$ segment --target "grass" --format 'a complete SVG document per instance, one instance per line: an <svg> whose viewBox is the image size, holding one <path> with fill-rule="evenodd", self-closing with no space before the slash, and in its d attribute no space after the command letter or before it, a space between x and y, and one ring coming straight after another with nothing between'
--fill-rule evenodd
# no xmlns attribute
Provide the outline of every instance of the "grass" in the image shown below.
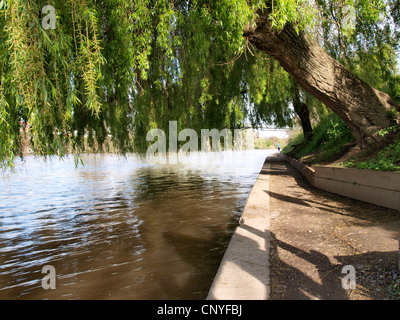
<svg viewBox="0 0 400 320"><path fill-rule="evenodd" d="M400 134L398 133L390 144L378 152L374 152L372 148L362 155L353 158L343 164L343 166L348 167L362 169L374 170L387 171L400 171Z"/></svg>
<svg viewBox="0 0 400 320"><path fill-rule="evenodd" d="M288 145L281 151L304 162L310 165L315 164L326 164L339 158L348 150L348 145L354 141L350 131L346 124L335 114L331 113L314 126L313 131L313 136L309 141L305 141L302 133L297 134L291 138Z"/></svg>
<svg viewBox="0 0 400 320"><path fill-rule="evenodd" d="M336 115L331 113L314 126L313 131L313 137L308 141L304 141L303 135L300 133L290 138L288 145L281 151L309 165L324 164L329 164L334 162L339 159L348 152L354 140L350 131L346 124ZM381 132L381 136L388 135L390 143L378 148L374 146L360 155L356 156L345 162L339 165L343 167L385 171L400 171L400 128L397 126Z"/></svg>

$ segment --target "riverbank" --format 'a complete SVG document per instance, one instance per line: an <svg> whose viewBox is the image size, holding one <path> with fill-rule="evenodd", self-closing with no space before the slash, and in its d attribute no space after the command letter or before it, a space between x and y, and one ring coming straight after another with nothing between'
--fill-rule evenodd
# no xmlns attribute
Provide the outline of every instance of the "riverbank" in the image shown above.
<svg viewBox="0 0 400 320"><path fill-rule="evenodd" d="M207 300L264 300L269 299L270 292L269 285L269 276L270 224L269 195L265 192L269 190L270 170L270 157L268 157L264 164L252 189L249 196L240 219L240 223L233 234L210 290Z"/></svg>
<svg viewBox="0 0 400 320"><path fill-rule="evenodd" d="M290 137L288 145L282 149L282 152L310 166L315 165L320 165L350 168L365 169L377 171L400 171L400 127L394 126L380 131L379 134L384 139L379 143L371 144L369 148L364 150L358 150L355 146L354 139L349 128L337 115L331 113L324 117L314 126L312 136L305 140L302 132L298 132Z"/></svg>
<svg viewBox="0 0 400 320"><path fill-rule="evenodd" d="M239 279L250 277L258 280L255 285L265 284L258 297L248 295L239 297L245 299L270 299L274 300L305 299L373 300L388 299L400 299L399 285L400 273L397 267L398 259L398 242L400 226L400 212L384 208L330 193L313 187L298 171L282 159L275 155L267 158L259 177L268 180L268 186L260 189L265 195L259 202L268 201L263 213L268 222L263 222L270 227L256 231L246 226L241 225L236 229L240 232L248 231L247 237L241 233L242 240L248 243L247 250L235 250L236 242L233 237L221 265L209 294L209 298L222 299L214 293L226 291L225 299L231 299L229 295L240 291L240 287L246 292L253 292L251 283L241 286ZM343 268L348 265L354 267L356 284L355 289L346 289L342 288ZM265 263L253 269L243 268L237 262L243 252L255 261L256 257ZM262 247L249 240L250 232L265 240ZM230 271L235 275L231 277L222 277ZM229 257L229 252L236 252L236 258ZM247 202L254 204L251 193ZM244 216L245 224L248 219Z"/></svg>

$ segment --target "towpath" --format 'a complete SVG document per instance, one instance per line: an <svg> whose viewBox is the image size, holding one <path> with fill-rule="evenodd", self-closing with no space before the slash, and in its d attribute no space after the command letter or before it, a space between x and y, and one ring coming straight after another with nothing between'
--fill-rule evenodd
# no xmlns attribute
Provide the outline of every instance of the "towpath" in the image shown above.
<svg viewBox="0 0 400 320"><path fill-rule="evenodd" d="M270 199L270 299L389 299L394 297L387 292L394 277L400 277L400 273L397 268L400 224L400 212L384 208L326 192L311 186L299 172L279 157L274 156L269 159L270 182L268 194ZM355 289L343 289L342 279L351 273L344 266L350 266L355 273Z"/></svg>
<svg viewBox="0 0 400 320"><path fill-rule="evenodd" d="M387 299L397 298L390 291L389 287L396 277L399 284L400 273L397 267L398 259L398 242L400 226L400 212L384 208L326 192L311 186L299 172L276 154L267 158L250 195L243 213L241 222L232 238L207 299L267 299L276 300L327 299L344 300ZM344 289L342 279L349 279L344 283L351 287L351 274L355 274L355 288Z"/></svg>

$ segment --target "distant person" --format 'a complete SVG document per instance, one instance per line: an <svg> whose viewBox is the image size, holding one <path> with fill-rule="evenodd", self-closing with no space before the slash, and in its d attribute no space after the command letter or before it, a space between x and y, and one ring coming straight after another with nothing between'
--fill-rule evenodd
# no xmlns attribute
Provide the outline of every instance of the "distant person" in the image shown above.
<svg viewBox="0 0 400 320"><path fill-rule="evenodd" d="M280 143L278 143L278 152L280 152Z"/></svg>

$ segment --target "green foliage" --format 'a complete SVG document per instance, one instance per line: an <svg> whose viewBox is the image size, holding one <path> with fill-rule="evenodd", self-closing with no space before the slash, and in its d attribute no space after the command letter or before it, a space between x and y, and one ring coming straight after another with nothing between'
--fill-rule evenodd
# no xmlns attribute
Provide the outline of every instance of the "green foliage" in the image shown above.
<svg viewBox="0 0 400 320"><path fill-rule="evenodd" d="M343 154L343 146L353 141L353 138L348 127L337 115L331 113L323 118L313 129L314 134L311 140L306 144L302 144L304 139L302 133L298 134L291 138L288 144L281 152L287 153L291 152L291 155L310 164L318 164L335 160ZM380 131L380 135L397 134L397 138L394 139L392 143L378 152L374 152L374 146L363 154L343 163L342 166L346 167L362 169L388 171L400 171L400 138L398 126L394 126Z"/></svg>
<svg viewBox="0 0 400 320"><path fill-rule="evenodd" d="M366 160L359 159L359 157L354 158L344 163L343 166L356 168L363 169L373 170L388 171L400 171L400 136L398 133L397 137L392 144L389 145L372 157L370 157Z"/></svg>
<svg viewBox="0 0 400 320"><path fill-rule="evenodd" d="M178 130L189 127L198 131L202 128L241 128L249 121L255 126L265 123L283 126L292 124L293 112L291 108L292 92L291 79L274 60L256 52L242 35L245 26L254 22L258 11L269 10L273 25L278 29L289 23L312 34L317 34L316 30L324 30L326 36L323 42L326 48L342 48L337 52L330 50L333 57L348 61L348 65L362 76L400 99L398 76L392 72L395 40L391 31L386 28L377 27L383 13L382 1L360 1L356 3L360 37L353 33L345 35L338 26L341 42L330 30L330 16L321 14L326 11L336 13L339 8L335 1L277 0L273 1L251 0L224 0L218 1L196 0L106 0L102 1L86 0L0 0L0 166L12 166L13 160L22 151L22 139L27 136L34 151L42 156L55 154L62 156L70 152L78 155L88 149L101 152L109 140L117 152L144 151L147 145L145 137L148 130L157 127L166 131L170 120L178 121ZM45 5L54 5L57 15L56 30L44 30L41 26L41 8ZM315 115L324 113L324 108L306 95L301 94ZM392 10L388 13L396 27L399 21L395 2L388 1ZM20 126L20 122L28 124L26 133ZM362 50L364 43L368 51Z"/></svg>
<svg viewBox="0 0 400 320"><path fill-rule="evenodd" d="M301 144L304 140L304 136L302 131L301 130L291 134L285 147L282 148L282 153L289 153L293 151L296 146Z"/></svg>
<svg viewBox="0 0 400 320"><path fill-rule="evenodd" d="M397 18L396 1L388 0L359 1L347 0L345 4L353 6L355 10L355 25L349 29L343 28L343 23L346 19L342 1L318 0L317 5L319 9L320 19L318 39L330 55L341 63L363 80L373 87L385 92L392 96L398 95L398 78L396 69L399 46L400 24Z"/></svg>
<svg viewBox="0 0 400 320"><path fill-rule="evenodd" d="M274 137L271 137L267 138L259 138L255 140L254 144L254 148L257 149L277 149L278 143L280 144L281 149L287 145L287 139L280 138Z"/></svg>
<svg viewBox="0 0 400 320"><path fill-rule="evenodd" d="M292 23L295 27L298 32L301 29L313 29L316 20L317 12L311 1L301 0L276 0L271 2L272 11L271 16L272 26L279 30L283 28L288 22Z"/></svg>
<svg viewBox="0 0 400 320"><path fill-rule="evenodd" d="M311 163L317 163L330 160L341 154L342 150L342 146L353 141L353 138L347 125L334 113L329 113L328 115L322 118L320 122L314 126L312 139L305 144L301 144L304 138L302 133L292 138L287 147L282 150L282 152L287 153L291 151L293 156L299 159L301 159L307 156L313 155ZM298 144L300 145L296 148L293 147Z"/></svg>
<svg viewBox="0 0 400 320"><path fill-rule="evenodd" d="M390 296L393 300L400 300L400 277L398 277L392 281L388 286L388 292Z"/></svg>
<svg viewBox="0 0 400 320"><path fill-rule="evenodd" d="M281 66L274 60L268 57L264 53L257 56L248 57L245 65L246 71L244 79L246 86L249 90L248 94L249 102L251 106L248 111L248 117L254 128L263 124L274 125L278 127L292 126L292 120L294 115L291 107L292 95L292 80L289 74L285 72Z"/></svg>
<svg viewBox="0 0 400 320"><path fill-rule="evenodd" d="M392 132L396 132L398 129L398 127L396 126L393 126L389 127L382 129L378 132L378 136L379 135L383 137L386 135L387 135Z"/></svg>

